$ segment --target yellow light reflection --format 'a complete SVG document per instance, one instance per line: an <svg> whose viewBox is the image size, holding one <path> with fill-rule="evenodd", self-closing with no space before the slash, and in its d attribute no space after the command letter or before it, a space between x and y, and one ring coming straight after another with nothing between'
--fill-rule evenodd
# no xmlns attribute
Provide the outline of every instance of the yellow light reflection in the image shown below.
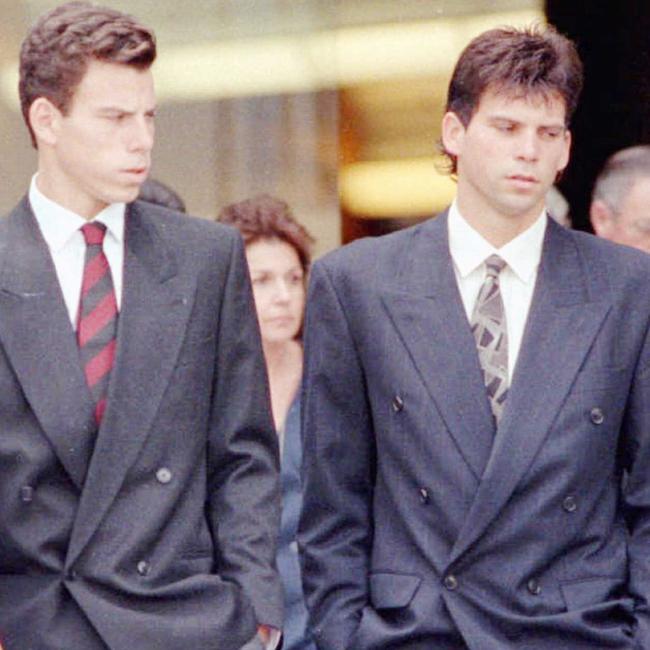
<svg viewBox="0 0 650 650"><path fill-rule="evenodd" d="M227 41L168 46L161 43L159 58L154 69L159 100L198 100L240 96L306 92L363 82L406 76L447 73L461 50L471 38L486 29L499 25L521 25L544 21L543 12L536 10L517 11L416 22L329 30L262 38L234 39ZM3 66L0 76L0 91L6 102L17 109L17 62Z"/></svg>
<svg viewBox="0 0 650 650"><path fill-rule="evenodd" d="M424 157L389 161L359 162L346 165L341 168L339 179L339 190L342 207L351 214L371 218L377 218L424 215L432 214L442 209L450 203L455 195L455 183L449 176L443 175L436 170L436 159Z"/></svg>

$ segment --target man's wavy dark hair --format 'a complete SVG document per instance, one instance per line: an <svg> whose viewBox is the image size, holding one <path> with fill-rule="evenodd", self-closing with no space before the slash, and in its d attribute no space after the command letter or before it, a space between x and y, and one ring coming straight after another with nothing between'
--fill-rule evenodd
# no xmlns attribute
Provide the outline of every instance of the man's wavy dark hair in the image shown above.
<svg viewBox="0 0 650 650"><path fill-rule="evenodd" d="M573 41L560 34L552 26L544 27L534 25L526 28L503 27L486 31L471 41L461 54L454 69L448 90L446 112L454 112L464 125L468 125L479 104L481 96L488 88L516 97L536 95L546 98L557 96L562 98L566 109L565 122L568 126L577 106L583 83L583 67ZM450 163L448 172L456 174L456 159L441 146Z"/></svg>
<svg viewBox="0 0 650 650"><path fill-rule="evenodd" d="M22 113L30 133L33 144L36 148L36 140L29 121L29 111L32 104L38 97L45 97L64 114L68 112L74 93L92 60L127 65L143 70L148 69L156 58L156 42L153 32L133 17L113 9L95 6L86 2L68 2L42 15L33 26L23 42L20 53L19 92Z"/></svg>

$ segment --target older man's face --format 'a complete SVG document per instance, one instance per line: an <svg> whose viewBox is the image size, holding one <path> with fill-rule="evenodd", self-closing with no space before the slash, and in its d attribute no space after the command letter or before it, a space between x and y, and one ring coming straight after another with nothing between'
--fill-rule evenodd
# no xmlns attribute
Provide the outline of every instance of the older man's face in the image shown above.
<svg viewBox="0 0 650 650"><path fill-rule="evenodd" d="M599 219L595 219L592 205L592 221L597 235L618 243L628 245L650 253L650 176L637 179L624 199L617 214L609 208L609 213Z"/></svg>

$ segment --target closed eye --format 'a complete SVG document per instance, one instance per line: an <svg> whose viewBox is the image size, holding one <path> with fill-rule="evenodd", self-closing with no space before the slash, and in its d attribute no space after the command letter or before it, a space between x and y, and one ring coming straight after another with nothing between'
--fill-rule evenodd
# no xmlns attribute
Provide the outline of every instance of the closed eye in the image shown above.
<svg viewBox="0 0 650 650"><path fill-rule="evenodd" d="M517 128L517 124L515 122L505 121L497 121L492 124L499 132L506 133L511 133L515 132Z"/></svg>
<svg viewBox="0 0 650 650"><path fill-rule="evenodd" d="M564 130L563 128L546 128L541 130L541 134L545 139L552 140L559 138L563 134Z"/></svg>

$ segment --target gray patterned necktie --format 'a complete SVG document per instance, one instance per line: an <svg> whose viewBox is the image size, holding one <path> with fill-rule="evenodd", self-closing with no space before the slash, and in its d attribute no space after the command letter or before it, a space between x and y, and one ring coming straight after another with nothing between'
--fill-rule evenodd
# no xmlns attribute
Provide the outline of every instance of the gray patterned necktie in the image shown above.
<svg viewBox="0 0 650 650"><path fill-rule="evenodd" d="M486 270L486 278L479 292L474 308L471 321L471 328L476 342L480 364L483 371L484 381L493 414L498 424L502 413L508 390L508 347L506 317L499 282L499 275L507 263L497 255L492 255L485 260Z"/></svg>

